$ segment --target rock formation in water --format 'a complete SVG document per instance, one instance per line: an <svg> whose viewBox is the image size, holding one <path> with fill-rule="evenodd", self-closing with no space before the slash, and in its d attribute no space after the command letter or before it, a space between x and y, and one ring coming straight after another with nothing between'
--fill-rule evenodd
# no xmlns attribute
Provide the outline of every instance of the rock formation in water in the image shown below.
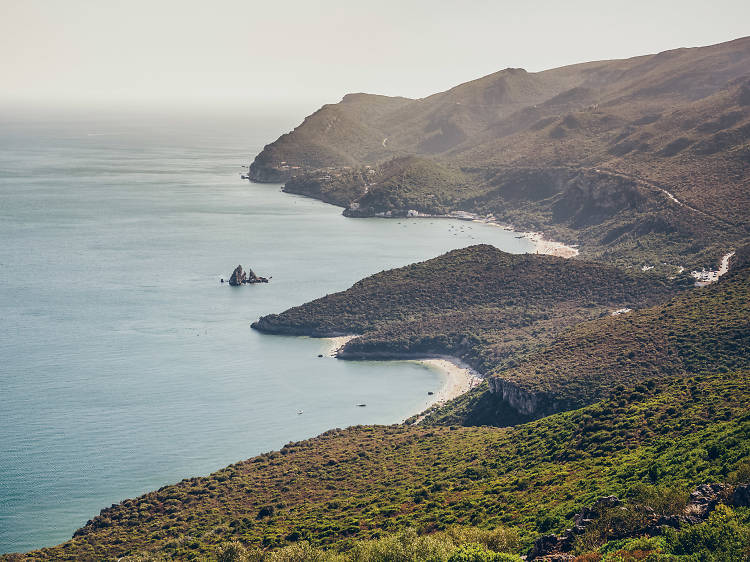
<svg viewBox="0 0 750 562"><path fill-rule="evenodd" d="M264 283L268 283L268 278L257 276L249 267L247 272L244 271L241 265L238 265L233 272L229 280L229 286L238 286L244 284Z"/></svg>
<svg viewBox="0 0 750 562"><path fill-rule="evenodd" d="M238 286L246 281L246 276L241 265L238 265L236 269L233 272L229 280L229 286Z"/></svg>

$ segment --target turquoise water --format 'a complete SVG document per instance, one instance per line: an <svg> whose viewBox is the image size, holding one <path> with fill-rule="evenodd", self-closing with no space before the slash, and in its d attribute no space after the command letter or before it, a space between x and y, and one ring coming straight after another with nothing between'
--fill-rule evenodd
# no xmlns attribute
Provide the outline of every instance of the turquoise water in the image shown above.
<svg viewBox="0 0 750 562"><path fill-rule="evenodd" d="M528 251L531 243L493 226L446 220L347 219L333 206L280 192L280 186L251 184L239 179L240 165L293 124L289 117L131 116L95 116L33 120L3 117L0 127L0 386L0 552L22 551L62 542L103 507L187 477L209 473L228 464L335 427L357 424L397 422L425 407L428 392L440 388L442 374L410 362L348 362L316 357L328 348L325 340L262 335L250 329L251 320L347 287L364 276L483 241L513 252ZM267 285L232 288L218 283L239 263L274 279Z"/></svg>

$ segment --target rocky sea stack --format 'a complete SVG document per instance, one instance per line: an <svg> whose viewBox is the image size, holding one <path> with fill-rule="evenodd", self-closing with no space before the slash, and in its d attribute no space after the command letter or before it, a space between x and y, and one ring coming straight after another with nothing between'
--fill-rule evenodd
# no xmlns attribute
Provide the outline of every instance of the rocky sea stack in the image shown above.
<svg viewBox="0 0 750 562"><path fill-rule="evenodd" d="M256 276L256 275L249 267L246 273L240 264L238 265L233 272L229 280L229 286L239 286L243 284L268 283L269 279L268 278Z"/></svg>

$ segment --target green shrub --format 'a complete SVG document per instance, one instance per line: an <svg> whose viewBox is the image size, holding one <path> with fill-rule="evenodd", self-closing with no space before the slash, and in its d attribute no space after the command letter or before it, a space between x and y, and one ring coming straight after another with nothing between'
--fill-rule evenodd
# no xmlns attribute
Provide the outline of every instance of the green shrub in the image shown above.
<svg viewBox="0 0 750 562"><path fill-rule="evenodd" d="M502 526L490 531L474 527L458 526L447 529L445 533L450 537L454 544L459 545L470 543L478 544L483 546L494 552L501 552L512 553L518 551L520 547L520 541L518 533L515 529L509 529Z"/></svg>
<svg viewBox="0 0 750 562"><path fill-rule="evenodd" d="M328 554L322 550L311 546L306 540L299 543L285 547L272 553L265 557L265 561L270 562L328 562L335 560L334 556Z"/></svg>
<svg viewBox="0 0 750 562"><path fill-rule="evenodd" d="M360 562L445 562L454 547L452 542L444 536L418 536L413 529L408 529L400 533L384 537L380 539L360 542L355 545L350 554L350 560Z"/></svg>
<svg viewBox="0 0 750 562"><path fill-rule="evenodd" d="M629 494L635 502L651 507L657 514L666 516L680 514L685 507L689 498L689 492L685 489L681 487L659 486L653 486L642 483L638 483L630 489Z"/></svg>
<svg viewBox="0 0 750 562"><path fill-rule="evenodd" d="M258 549L247 549L238 541L234 541L224 545L218 549L217 556L217 562L259 562L263 559L262 554Z"/></svg>
<svg viewBox="0 0 750 562"><path fill-rule="evenodd" d="M658 555L664 552L665 548L665 541L663 537L637 537L639 538L617 540L606 544L598 551L602 555L601 562L620 562L645 559L650 561L654 561L659 559Z"/></svg>
<svg viewBox="0 0 750 562"><path fill-rule="evenodd" d="M483 545L477 544L468 544L460 547L448 558L448 562L514 562L522 560L519 556L506 553L493 552Z"/></svg>
<svg viewBox="0 0 750 562"><path fill-rule="evenodd" d="M750 559L750 531L747 526L742 527L733 509L720 504L705 522L682 529L678 531L671 530L666 533L667 550L672 554L683 555L688 555L694 560L717 562L746 560Z"/></svg>

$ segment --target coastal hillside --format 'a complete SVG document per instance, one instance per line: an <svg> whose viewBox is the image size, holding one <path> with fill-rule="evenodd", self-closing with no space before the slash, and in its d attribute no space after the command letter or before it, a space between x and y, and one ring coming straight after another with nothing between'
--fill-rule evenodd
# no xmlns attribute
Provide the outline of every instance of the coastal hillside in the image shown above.
<svg viewBox="0 0 750 562"><path fill-rule="evenodd" d="M250 165L250 179L261 182L285 182L287 191L309 195L342 206L349 216L404 216L409 210L436 215L459 210L494 216L497 220L580 244L583 255L628 264L657 265L662 264L714 267L721 256L750 236L750 181L747 174L750 155L750 37L711 46L674 50L629 59L591 62L534 73L510 68L425 98L414 100L362 94L349 94L338 103L324 106L291 132L265 147Z"/></svg>
<svg viewBox="0 0 750 562"><path fill-rule="evenodd" d="M360 336L348 342L339 352L339 357L349 359L390 359L449 355L463 359L485 375L518 365L522 359L549 344L566 329L583 322L603 317L616 324L624 317L610 315L621 309L641 308L666 300L677 292L693 285L692 280L683 275L670 280L651 272L627 271L597 263L530 254L510 255L486 244L453 251L428 261L381 273L364 279L345 291L327 296L276 315L264 316L253 324L254 328L269 333L321 336L355 334ZM513 423L536 412L515 408L486 423ZM591 401L591 394L575 392L577 404ZM561 395L555 407L563 407ZM594 385L587 390L596 394Z"/></svg>
<svg viewBox="0 0 750 562"><path fill-rule="evenodd" d="M714 284L696 289L684 276L668 280L649 272L626 272L596 263L534 255L509 255L491 246L481 245L450 252L435 259L371 276L343 291L259 320L252 327L270 333L317 336L358 335L337 352L341 359L422 358L449 355L465 361L486 376L488 382L427 417L426 422L505 425L588 404L610 395L623 385L641 385L698 372L736 369L750 366L750 272L744 247L732 259L730 272Z"/></svg>
<svg viewBox="0 0 750 562"><path fill-rule="evenodd" d="M3 560L100 560L131 556L125 560L194 559L215 560L232 545L255 553L249 560L328 560L341 551L355 555L337 560L391 560L403 540L387 538L405 529L427 538L442 530L458 535L469 532L473 542L488 542L487 532L494 531L493 548L525 554L538 537L573 527L573 515L602 496L612 494L657 506L659 516L675 516L685 509L688 491L705 482L743 483L750 479L750 371L743 370L684 378L641 389L626 388L597 404L510 428L475 427L367 426L339 429L230 466L207 477L192 478L104 509L64 544L23 555L4 555ZM728 543L741 554L747 550L748 508L724 512L729 519L722 543L711 537L722 530L682 524L682 544L676 534L667 545L658 526L650 531L658 539L640 545L642 552L704 553ZM639 529L645 518L636 515L605 527L595 526L572 543L574 553L595 553L625 529ZM368 551L366 540L384 539L380 557L358 558L356 552ZM519 560L487 557L454 560ZM429 560L449 560L444 553ZM310 547L325 548L330 557ZM613 544L615 549L625 546L622 540ZM397 560L420 560L426 558L406 557ZM672 561L692 558L664 558Z"/></svg>
<svg viewBox="0 0 750 562"><path fill-rule="evenodd" d="M488 374L488 383L427 416L423 423L499 424L506 419L508 406L520 414L539 416L585 404L604 396L612 396L628 385L645 388L662 381L705 372L726 372L750 366L750 268L744 258L738 258L729 273L714 284L684 292L664 303L655 306L581 323L559 334L551 344L527 355L523 361L514 361L496 366Z"/></svg>
<svg viewBox="0 0 750 562"><path fill-rule="evenodd" d="M192 559L293 561L298 560L382 560L406 547L432 553L429 558L406 554L401 560L518 560L518 555L541 556L548 552L600 561L607 552L632 551L666 560L692 560L677 556L726 551L739 561L750 549L750 498L745 485L750 479L750 373L748 366L750 271L747 248L739 249L726 276L709 287L685 289L680 279L670 281L647 272L628 273L594 263L531 255L510 255L488 246L473 246L425 262L371 276L350 289L264 320L280 334L315 329L318 336L360 330L367 350L379 350L370 338L398 335L397 326L419 325L424 334L454 307L501 316L504 305L515 310L506 319L528 310L528 318L540 317L526 328L541 342L509 356L490 381L500 377L519 385L538 384L548 392L580 392L581 401L564 405L571 410L520 415L502 394L483 387L431 413L418 425L366 426L338 429L235 464L206 477L195 477L104 509L65 543L23 555L5 555L4 560ZM494 328L463 326L474 349L505 344L503 337L523 339L523 330L510 324ZM533 302L574 312L590 303L593 320L570 327L551 315L549 332L544 331L544 308L534 309ZM612 317L608 307L654 301L656 305ZM397 354L424 341L410 335L395 341ZM508 427L463 425L470 416ZM430 341L432 345L464 345L457 338ZM506 405L503 419L496 418L499 403ZM404 310L402 298L415 304ZM468 551L482 557L462 558Z"/></svg>

